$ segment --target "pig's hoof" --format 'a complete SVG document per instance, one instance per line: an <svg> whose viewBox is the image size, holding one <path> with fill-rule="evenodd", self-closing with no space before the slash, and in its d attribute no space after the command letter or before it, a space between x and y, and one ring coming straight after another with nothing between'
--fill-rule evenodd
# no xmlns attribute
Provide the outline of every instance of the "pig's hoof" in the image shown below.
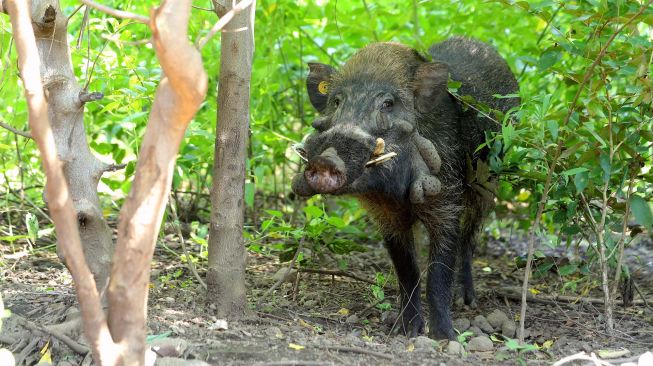
<svg viewBox="0 0 653 366"><path fill-rule="evenodd" d="M477 304L475 292L472 287L471 290L462 286L456 289L455 294L455 298L454 303L459 307L466 306L473 309L477 308Z"/></svg>
<svg viewBox="0 0 653 366"><path fill-rule="evenodd" d="M406 319L406 317L403 318L402 326L404 334L409 338L413 338L425 333L424 332L425 323L421 315L417 315L412 317L412 319Z"/></svg>
<svg viewBox="0 0 653 366"><path fill-rule="evenodd" d="M456 340L456 335L453 329L454 328L442 329L434 328L436 329L430 329L429 332L429 337L436 340L441 340L445 339L452 340Z"/></svg>
<svg viewBox="0 0 653 366"><path fill-rule="evenodd" d="M477 308L477 305L475 293L473 289L470 290L465 288L463 296L464 300L464 304L468 306L473 309Z"/></svg>

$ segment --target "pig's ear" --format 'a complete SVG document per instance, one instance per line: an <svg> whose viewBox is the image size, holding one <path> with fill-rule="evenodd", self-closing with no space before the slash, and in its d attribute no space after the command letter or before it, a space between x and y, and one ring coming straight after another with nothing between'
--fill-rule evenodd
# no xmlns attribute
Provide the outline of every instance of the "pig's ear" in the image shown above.
<svg viewBox="0 0 653 366"><path fill-rule="evenodd" d="M330 77L335 72L334 68L328 65L319 63L310 63L308 64L310 72L307 77L306 84L310 101L317 111L322 112L326 107L328 96Z"/></svg>
<svg viewBox="0 0 653 366"><path fill-rule="evenodd" d="M448 65L444 63L436 62L429 62L420 65L416 70L413 83L414 89L414 97L415 107L419 112L424 113L430 112L437 103L434 102L441 96L446 94L449 74Z"/></svg>

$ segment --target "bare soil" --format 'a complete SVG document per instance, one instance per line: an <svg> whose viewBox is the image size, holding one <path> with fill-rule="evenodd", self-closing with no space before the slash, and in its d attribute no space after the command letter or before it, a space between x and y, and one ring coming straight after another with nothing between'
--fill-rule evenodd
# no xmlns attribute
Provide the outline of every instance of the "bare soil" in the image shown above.
<svg viewBox="0 0 653 366"><path fill-rule="evenodd" d="M205 361L213 365L506 365L518 364L548 365L564 357L583 351L590 352L625 350L609 363L618 364L653 349L653 309L642 304L627 308L619 306L615 309L616 331L611 336L603 329L603 304L584 301L530 301L526 320L528 344L540 346L538 351L520 352L508 348L499 331L492 335L493 350L485 352L465 351L463 355L446 353L447 342L432 342L424 337L409 339L393 331L397 314L397 293L393 279L383 289L391 309L381 310L368 282L346 276L304 273L293 276L264 299L257 310L254 306L276 281L272 276L285 266L275 257L251 253L248 264L249 312L243 320L226 319L226 324L216 317L201 288L179 257L181 250L173 237L166 237L156 249L149 300L149 342L159 344L158 354ZM75 298L70 276L52 251L39 251L21 256L17 249L3 244L0 277L2 300L13 316L4 320L0 337L0 346L8 349L25 365L36 364L41 357L39 350L50 349L54 365L78 365L91 363L89 357L75 351L45 329L76 317ZM487 315L498 308L514 320L521 304L513 298L511 290L521 286L523 270L515 266L514 257L525 253L525 238L512 236L489 240L474 261L474 271L478 300L477 309L454 304L454 318L472 319L478 315ZM377 272L392 274L392 267L380 243L366 243L367 252L331 257L333 266L326 265L321 269L338 270L336 263L341 259L347 259L346 273L373 281ZM645 297L653 299L653 244L643 240L628 254L635 283ZM561 294L564 285L571 280L551 271L532 281L537 296ZM565 296L601 299L598 282L579 281L575 292L566 291ZM83 342L80 335L69 329L58 329L78 342Z"/></svg>

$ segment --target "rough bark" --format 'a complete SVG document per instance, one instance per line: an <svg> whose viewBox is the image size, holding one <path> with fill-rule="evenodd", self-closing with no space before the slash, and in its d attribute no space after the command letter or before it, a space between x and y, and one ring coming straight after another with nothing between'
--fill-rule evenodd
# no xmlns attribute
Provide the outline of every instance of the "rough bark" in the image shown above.
<svg viewBox="0 0 653 366"><path fill-rule="evenodd" d="M117 254L113 265L108 294L108 319L104 316L98 291L83 254L73 201L74 195L65 181L66 169L77 157L64 155L55 144L58 138L53 134L56 115L48 111L48 106L54 109L64 102L49 93L58 83L71 82L51 74L39 75L38 69L47 69L40 60L47 55L36 50L38 42L33 30L26 1L8 0L8 5L19 56L19 64L24 84L33 136L41 152L47 179L46 194L61 248L74 279L86 332L96 363L100 365L143 365L145 361L146 308L150 266L155 242L170 186L173 168L179 146L187 126L206 95L207 81L199 52L188 43L187 27L191 6L191 0L169 0L153 11L149 25L153 33L153 42L165 76L161 80L155 98L138 161L135 181L120 216ZM33 27L40 31L58 18L58 1L43 8L34 0L31 18L43 21ZM77 131L68 129L69 136L75 136ZM72 155L69 145L62 149ZM35 14L45 16L33 18ZM0 10L5 8L3 1ZM61 39L65 42L65 33Z"/></svg>
<svg viewBox="0 0 653 366"><path fill-rule="evenodd" d="M218 93L218 116L211 196L212 206L207 277L208 298L216 304L218 316L223 317L236 318L243 315L246 307L245 276L246 253L243 237L245 168L249 127L249 103L251 70L254 44L253 35L255 1L250 7L234 16L222 34L220 73ZM221 16L232 9L232 2L228 0L223 2L213 1L217 13Z"/></svg>
<svg viewBox="0 0 653 366"><path fill-rule="evenodd" d="M157 90L137 163L135 179L130 193L120 213L116 251L108 290L109 314L108 318L110 331L115 342L123 347L124 365L143 365L145 348L147 301L150 267L156 240L170 189L173 170L178 150L186 129L205 97L207 86L207 78L199 52L189 44L187 29L191 6L191 0L168 0L153 11L149 26L153 34L153 43L164 74Z"/></svg>
<svg viewBox="0 0 653 366"><path fill-rule="evenodd" d="M98 364L113 364L115 352L115 348L111 339L101 306L99 293L96 288L96 284L87 265L81 243L76 217L76 210L73 206L74 195L66 181L70 176L66 174L66 167L70 168L70 163L65 161L58 152L55 119L58 113L51 111L59 106L56 99L54 105L48 106L53 97L42 81L44 67L41 61L43 54L37 46L43 44L35 36L34 29L43 28L34 24L34 14L44 14L42 7L34 6L31 13L26 1L10 0L5 3L9 12L19 60L19 67L28 105L29 123L33 138L36 142L41 153L43 165L46 175L46 194L50 211L56 230L59 241L59 249L67 259L66 263L73 276L78 296L83 312L86 335ZM56 18L60 12L45 10ZM104 357L98 350L105 349ZM45 100L49 92L51 97ZM56 9L48 7L44 9Z"/></svg>
<svg viewBox="0 0 653 366"><path fill-rule="evenodd" d="M39 56L42 61L39 68L48 107L48 116L50 121L56 147L76 213L79 230L86 260L93 274L99 291L104 288L109 274L112 248L111 232L104 219L97 192L97 185L102 175L107 170L107 165L99 161L90 151L86 136L83 117L84 104L79 97L85 94L74 75L67 40L67 18L62 12L58 0L32 0L29 12L31 23ZM59 255L64 262L68 260L58 244ZM47 203L51 198L46 191L45 199Z"/></svg>

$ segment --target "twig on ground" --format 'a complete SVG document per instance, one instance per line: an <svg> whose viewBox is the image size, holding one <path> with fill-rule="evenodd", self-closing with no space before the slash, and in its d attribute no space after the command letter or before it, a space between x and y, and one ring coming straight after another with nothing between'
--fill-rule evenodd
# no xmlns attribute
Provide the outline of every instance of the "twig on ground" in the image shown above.
<svg viewBox="0 0 653 366"><path fill-rule="evenodd" d="M647 300L641 291L639 287L636 282L636 281L633 280L633 286L640 297L641 301L646 307L652 310L653 310L653 308L650 306L649 301L652 301L653 303L653 300ZM638 300L634 300L633 303L636 304L640 301Z"/></svg>
<svg viewBox="0 0 653 366"><path fill-rule="evenodd" d="M39 326L24 318L16 315L12 316L16 316L20 323L22 323L25 327L31 331L36 332L44 333L58 339L68 346L72 350L79 354L84 355L90 351L89 348L75 341L66 335L55 330L45 327Z"/></svg>
<svg viewBox="0 0 653 366"><path fill-rule="evenodd" d="M389 354L374 351L358 348L351 347L335 346L326 346L322 347L317 347L317 348L335 351L342 352L346 352L363 354L370 355L388 360L392 360L393 356Z"/></svg>
<svg viewBox="0 0 653 366"><path fill-rule="evenodd" d="M386 298L385 298L378 300L371 304L364 309L358 313L358 317L361 318L363 318L367 313L369 311L386 300Z"/></svg>
<svg viewBox="0 0 653 366"><path fill-rule="evenodd" d="M303 247L304 241L304 237L302 237L299 243L293 258L290 263L289 266L283 276L283 277L279 278L275 284L270 288L266 292L259 300L254 308L258 309L262 303L281 283L285 282L292 271L294 265Z"/></svg>
<svg viewBox="0 0 653 366"><path fill-rule="evenodd" d="M83 3L88 6L112 16L117 18L126 19L130 19L144 24L149 25L150 19L147 17L129 12L115 9L102 5L90 0L79 0Z"/></svg>
<svg viewBox="0 0 653 366"><path fill-rule="evenodd" d="M294 320L285 318L272 314L258 311L257 310L257 315L264 317L266 317L280 321L285 322L291 322Z"/></svg>
<svg viewBox="0 0 653 366"><path fill-rule="evenodd" d="M376 282L341 270L330 270L318 269L302 268L297 270L301 273L311 273L328 275L346 277L354 279L358 281L365 282L374 285L376 284Z"/></svg>
<svg viewBox="0 0 653 366"><path fill-rule="evenodd" d="M573 361L581 360L592 361L597 366L613 366L611 363L598 359L594 353L590 353L588 356L584 351L574 355L568 356L560 360L553 364L553 366L560 366Z"/></svg>
<svg viewBox="0 0 653 366"><path fill-rule="evenodd" d="M176 201L171 192L169 195L169 205L171 214L173 221L173 225L176 231L179 238L179 242L181 243L182 249L186 258L186 262L191 272L205 291L208 289L206 284L199 275L193 262L189 255L181 229L181 225L176 211L175 205Z"/></svg>
<svg viewBox="0 0 653 366"><path fill-rule="evenodd" d="M527 300L534 302L548 304L556 304L560 302L569 303L579 303L604 304L605 302L604 298L585 297L581 297L565 295L540 295L536 296L531 294L528 294ZM509 290L497 290L495 294L514 300L521 300L521 293L516 292ZM643 298L638 300L634 300L632 304L639 305L647 305L647 300ZM653 301L653 299L649 299L648 301Z"/></svg>
<svg viewBox="0 0 653 366"><path fill-rule="evenodd" d="M0 335L0 343L8 345L12 345L17 342L18 342L18 338L13 337L8 335Z"/></svg>
<svg viewBox="0 0 653 366"><path fill-rule="evenodd" d="M15 356L15 365L22 365L27 358L34 353L38 352L38 345L40 340L37 338L30 340L24 347L20 347L16 349L22 349L19 354Z"/></svg>
<svg viewBox="0 0 653 366"><path fill-rule="evenodd" d="M30 133L28 132L18 130L7 124L3 122L0 122L0 127L2 127L17 135L30 139L32 139L32 137Z"/></svg>

